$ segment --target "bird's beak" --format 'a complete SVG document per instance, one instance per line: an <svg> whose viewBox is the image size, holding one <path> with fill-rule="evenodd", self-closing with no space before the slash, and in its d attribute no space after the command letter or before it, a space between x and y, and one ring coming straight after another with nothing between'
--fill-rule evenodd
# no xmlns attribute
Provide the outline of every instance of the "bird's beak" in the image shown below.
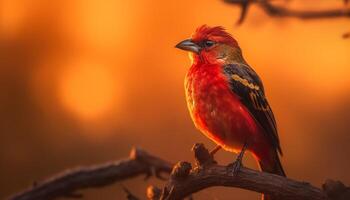
<svg viewBox="0 0 350 200"><path fill-rule="evenodd" d="M183 50L193 52L198 54L200 52L201 48L200 46L199 46L190 39L186 39L188 40L185 40L177 44L175 47Z"/></svg>

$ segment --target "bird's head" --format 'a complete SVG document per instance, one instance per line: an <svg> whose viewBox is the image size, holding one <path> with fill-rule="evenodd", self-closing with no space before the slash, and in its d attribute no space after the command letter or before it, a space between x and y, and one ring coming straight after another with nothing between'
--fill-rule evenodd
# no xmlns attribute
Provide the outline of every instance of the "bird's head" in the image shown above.
<svg viewBox="0 0 350 200"><path fill-rule="evenodd" d="M198 27L195 32L190 39L187 39L177 44L175 47L190 52L194 62L218 63L222 63L227 64L237 62L244 62L241 51L236 40L232 36L231 34L227 32L224 28L220 26L210 27L206 25L201 25L203 26Z"/></svg>

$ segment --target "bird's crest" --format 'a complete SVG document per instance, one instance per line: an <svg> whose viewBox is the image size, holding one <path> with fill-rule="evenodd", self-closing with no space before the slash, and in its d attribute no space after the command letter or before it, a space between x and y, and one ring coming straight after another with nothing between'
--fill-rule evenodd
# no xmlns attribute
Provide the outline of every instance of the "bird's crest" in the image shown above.
<svg viewBox="0 0 350 200"><path fill-rule="evenodd" d="M210 40L216 42L224 43L233 46L238 47L238 45L237 41L233 38L231 34L226 31L225 28L224 28L220 26L211 27L206 25L201 25L203 26L198 27L192 37L192 40L196 42L198 42L206 40Z"/></svg>

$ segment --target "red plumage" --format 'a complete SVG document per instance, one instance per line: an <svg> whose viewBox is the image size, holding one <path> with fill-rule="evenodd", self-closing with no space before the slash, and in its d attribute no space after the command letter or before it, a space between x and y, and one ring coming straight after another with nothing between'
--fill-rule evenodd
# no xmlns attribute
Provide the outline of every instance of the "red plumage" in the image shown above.
<svg viewBox="0 0 350 200"><path fill-rule="evenodd" d="M285 175L277 153L280 149L276 126L272 111L266 100L264 90L260 79L254 71L244 60L237 42L234 38L221 27L209 27L205 25L198 28L190 40L187 40L177 45L178 48L191 51L194 61L187 74L185 80L185 88L188 107L195 126L205 135L226 150L234 152L239 152L245 142L248 142L248 149L254 156L258 162L261 169L264 171L281 175ZM273 198L265 195L265 200Z"/></svg>
<svg viewBox="0 0 350 200"><path fill-rule="evenodd" d="M223 43L234 46L238 47L238 43L237 42L232 36L232 35L227 32L226 32L224 28L220 26L212 27L210 27L206 25L201 25L203 26L198 27L195 32L191 39L196 42L197 42L205 40L210 40Z"/></svg>

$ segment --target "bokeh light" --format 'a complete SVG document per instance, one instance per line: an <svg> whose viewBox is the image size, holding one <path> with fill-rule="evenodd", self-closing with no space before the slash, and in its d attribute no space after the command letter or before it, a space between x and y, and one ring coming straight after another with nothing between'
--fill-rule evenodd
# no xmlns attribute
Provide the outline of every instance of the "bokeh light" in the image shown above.
<svg viewBox="0 0 350 200"><path fill-rule="evenodd" d="M72 41L77 42L84 43L84 45L93 46L99 48L109 48L114 47L117 45L122 45L123 41L124 40L128 39L130 32L132 32L137 14L137 10L134 10L135 2L129 1L104 0L102 4L100 1L92 0L76 0L66 5L66 9L62 18L62 23L64 26L64 32L68 33L71 37Z"/></svg>
<svg viewBox="0 0 350 200"><path fill-rule="evenodd" d="M67 109L83 119L92 119L100 117L111 111L113 107L120 102L120 97L117 90L120 86L117 82L115 75L114 77L112 71L102 64L86 62L76 62L71 65L68 65L60 76L60 88L59 90L62 103Z"/></svg>

